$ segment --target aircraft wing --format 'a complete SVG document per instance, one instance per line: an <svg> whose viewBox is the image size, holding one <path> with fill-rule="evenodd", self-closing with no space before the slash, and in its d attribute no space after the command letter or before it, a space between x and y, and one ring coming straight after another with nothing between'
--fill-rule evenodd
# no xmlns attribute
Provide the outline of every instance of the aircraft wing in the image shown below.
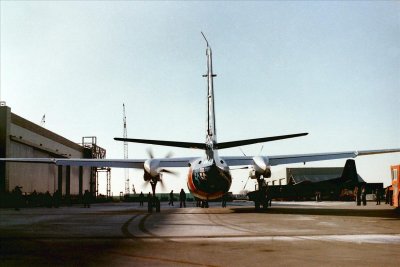
<svg viewBox="0 0 400 267"><path fill-rule="evenodd" d="M135 168L142 169L147 159L95 159L63 158L0 158L0 161L12 162L43 163L67 166L107 167L130 168ZM290 155L268 156L262 157L266 163L267 163L271 166L285 164L329 160L337 159L354 158L358 156L400 152L400 148L396 149L370 150L358 151L338 152ZM190 163L197 159L199 157L185 157L181 158L167 158L151 159L155 161L159 161L159 167L188 167ZM252 156L231 156L229 157L220 157L230 166L239 166L252 165L254 162Z"/></svg>
<svg viewBox="0 0 400 267"><path fill-rule="evenodd" d="M368 150L360 151L334 152L323 153L303 154L283 155L263 157L264 161L271 166L286 164L307 162L329 160L350 158L354 158L358 156L363 156L368 155L390 153L400 152L400 148L395 149ZM249 165L253 165L253 157L249 156L237 156L235 157L220 157L230 166Z"/></svg>
<svg viewBox="0 0 400 267"><path fill-rule="evenodd" d="M129 168L134 168L143 169L144 163L147 159L91 159L69 158L62 159L58 158L0 158L0 161L12 162L39 163L52 164L64 166L74 166L97 167L106 167ZM151 159L160 162L159 165L161 167L188 167L189 163L196 159L196 157L187 157L183 158L169 158Z"/></svg>
<svg viewBox="0 0 400 267"><path fill-rule="evenodd" d="M68 165L69 166L74 166L97 167L112 167L133 168L143 168L144 163L145 159L134 160L126 159L128 160L122 159L92 159L70 158L0 158L0 161L12 162L31 163L37 163L52 164L64 166Z"/></svg>

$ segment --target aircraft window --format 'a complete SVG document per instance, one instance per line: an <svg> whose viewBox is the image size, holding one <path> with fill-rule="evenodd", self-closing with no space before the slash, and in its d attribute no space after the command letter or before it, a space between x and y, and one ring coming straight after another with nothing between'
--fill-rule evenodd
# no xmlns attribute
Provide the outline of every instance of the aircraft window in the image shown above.
<svg viewBox="0 0 400 267"><path fill-rule="evenodd" d="M222 160L219 161L223 164L224 164L224 161Z"/></svg>
<svg viewBox="0 0 400 267"><path fill-rule="evenodd" d="M198 164L201 164L202 161L199 161Z"/></svg>

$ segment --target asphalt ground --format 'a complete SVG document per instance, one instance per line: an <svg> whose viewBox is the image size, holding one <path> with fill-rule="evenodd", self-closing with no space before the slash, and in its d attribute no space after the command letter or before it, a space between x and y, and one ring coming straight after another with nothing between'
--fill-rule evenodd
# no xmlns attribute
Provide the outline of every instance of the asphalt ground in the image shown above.
<svg viewBox="0 0 400 267"><path fill-rule="evenodd" d="M138 203L124 203L94 204L90 209L77 206L56 208L29 208L18 211L7 209L0 209L0 266L7 266L193 266L386 266L398 266L400 261L400 213L388 205L377 205L371 202L366 206L357 206L352 202L273 202L268 211L260 213L255 212L252 202L232 202L225 208L221 208L219 203L214 203L207 209L193 207L189 202L187 208L171 207L163 202L161 213L147 213L147 206L139 207Z"/></svg>

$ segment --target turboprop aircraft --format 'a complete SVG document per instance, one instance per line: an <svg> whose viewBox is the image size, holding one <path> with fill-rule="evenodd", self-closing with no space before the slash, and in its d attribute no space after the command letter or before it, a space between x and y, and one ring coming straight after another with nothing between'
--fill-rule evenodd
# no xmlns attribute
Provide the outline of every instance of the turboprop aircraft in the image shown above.
<svg viewBox="0 0 400 267"><path fill-rule="evenodd" d="M319 180L315 181L309 180L303 180L297 183L293 177L293 175L286 185L268 185L264 184L268 199L306 200L316 199L318 192L318 199L340 200L340 195L344 189L352 190L364 183L362 179L360 181L357 171L355 161L352 159L348 159L343 169L341 176L324 180ZM254 191L248 193L249 200L252 200L256 202L260 192ZM322 175L318 175L319 178ZM258 202L262 203L262 200Z"/></svg>
<svg viewBox="0 0 400 267"><path fill-rule="evenodd" d="M2 158L0 161L42 163L52 163L57 165L74 166L109 167L136 168L144 169L144 180L151 183L154 195L157 183L161 181L162 172L170 172L167 168L182 167L189 167L187 179L187 185L190 192L197 198L205 201L219 198L229 191L232 181L230 166L246 166L252 169L258 181L271 176L271 166L294 163L351 158L368 155L377 154L400 152L400 148L358 151L289 155L267 156L218 156L218 150L247 145L304 136L309 133L300 133L235 141L225 142L218 142L216 133L213 79L215 75L212 68L212 51L206 37L202 34L207 44L206 52L207 62L207 74L203 75L207 80L207 99L208 105L206 138L205 143L124 138L114 138L115 140L139 143L186 148L199 149L206 151L204 157L164 158L134 159L88 159L68 158L64 159L54 158Z"/></svg>

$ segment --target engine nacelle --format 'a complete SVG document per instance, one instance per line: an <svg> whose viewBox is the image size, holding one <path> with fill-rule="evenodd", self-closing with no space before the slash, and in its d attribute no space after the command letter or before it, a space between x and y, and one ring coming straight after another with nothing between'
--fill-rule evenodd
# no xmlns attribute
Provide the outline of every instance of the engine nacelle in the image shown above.
<svg viewBox="0 0 400 267"><path fill-rule="evenodd" d="M267 157L263 157L257 156L258 157L253 157L253 163L252 168L249 175L252 179L259 179L262 175L263 177L264 178L270 178L271 176L271 170L269 164L269 160Z"/></svg>
<svg viewBox="0 0 400 267"><path fill-rule="evenodd" d="M155 159L149 159L144 162L144 180L147 181L148 181L159 176L160 174L160 169L159 167L160 161Z"/></svg>

